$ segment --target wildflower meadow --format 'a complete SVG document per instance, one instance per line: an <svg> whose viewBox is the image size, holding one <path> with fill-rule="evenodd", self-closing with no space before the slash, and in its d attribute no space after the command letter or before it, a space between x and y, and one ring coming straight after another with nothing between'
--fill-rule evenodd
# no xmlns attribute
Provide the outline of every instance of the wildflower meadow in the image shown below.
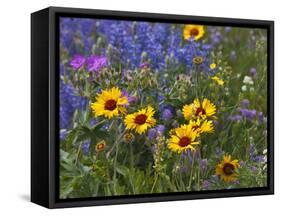
<svg viewBox="0 0 281 216"><path fill-rule="evenodd" d="M60 139L60 161L59 178L61 199L181 192L263 187L267 185L267 30L241 27L211 26L188 23L183 24L79 18L61 17L60 22L60 109L59 113Z"/></svg>

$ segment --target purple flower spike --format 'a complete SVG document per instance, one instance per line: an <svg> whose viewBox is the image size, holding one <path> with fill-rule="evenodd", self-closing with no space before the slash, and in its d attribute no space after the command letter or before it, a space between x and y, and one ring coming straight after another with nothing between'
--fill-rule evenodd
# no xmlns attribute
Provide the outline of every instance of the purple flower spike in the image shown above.
<svg viewBox="0 0 281 216"><path fill-rule="evenodd" d="M96 72L96 73L100 71L102 68L106 66L107 62L107 58L103 56L97 56L94 55L90 56L87 60L87 70L91 72Z"/></svg>
<svg viewBox="0 0 281 216"><path fill-rule="evenodd" d="M83 56L79 54L76 54L70 62L70 66L75 70L77 70L84 66L85 62L86 62L86 58Z"/></svg>
<svg viewBox="0 0 281 216"><path fill-rule="evenodd" d="M242 109L238 110L240 111L241 115L247 119L247 120L252 121L253 121L256 116L257 113L256 110Z"/></svg>
<svg viewBox="0 0 281 216"><path fill-rule="evenodd" d="M253 67L249 69L251 70L249 71L251 76L254 76L252 77L256 76L257 72L256 68Z"/></svg>
<svg viewBox="0 0 281 216"><path fill-rule="evenodd" d="M263 112L259 112L258 115L258 119L259 123L263 123L264 121L264 119Z"/></svg>
<svg viewBox="0 0 281 216"><path fill-rule="evenodd" d="M171 110L167 108L166 110L165 108L162 114L162 116L163 120L168 121L173 117L173 114Z"/></svg>
<svg viewBox="0 0 281 216"><path fill-rule="evenodd" d="M262 155L258 155L254 157L253 160L257 162L264 162L265 161L265 157Z"/></svg>
<svg viewBox="0 0 281 216"><path fill-rule="evenodd" d="M131 103L133 103L137 101L137 98L134 96L129 95L129 93L125 90L127 89L122 89L122 96L121 94L122 97L125 96L128 98L128 102Z"/></svg>
<svg viewBox="0 0 281 216"><path fill-rule="evenodd" d="M90 145L91 141L89 140L88 140L84 141L84 143L82 145L82 150L84 154L88 154L89 152Z"/></svg>
<svg viewBox="0 0 281 216"><path fill-rule="evenodd" d="M157 133L157 134L162 135L164 134L165 130L165 126L163 125L159 125L156 127Z"/></svg>
<svg viewBox="0 0 281 216"><path fill-rule="evenodd" d="M200 161L200 167L202 171L205 171L207 168L208 164L208 160L207 159L203 159L201 160Z"/></svg>
<svg viewBox="0 0 281 216"><path fill-rule="evenodd" d="M156 139L157 135L157 132L155 128L150 129L148 131L148 135L149 139Z"/></svg>
<svg viewBox="0 0 281 216"><path fill-rule="evenodd" d="M245 99L241 101L241 105L243 108L247 108L248 107L250 103L248 99Z"/></svg>
<svg viewBox="0 0 281 216"><path fill-rule="evenodd" d="M242 116L240 115L233 115L235 116L231 116L228 118L232 121L234 121L238 122L242 121Z"/></svg>
<svg viewBox="0 0 281 216"><path fill-rule="evenodd" d="M204 180L202 184L203 189L207 190L210 189L211 183L209 181L205 180Z"/></svg>
<svg viewBox="0 0 281 216"><path fill-rule="evenodd" d="M60 140L65 140L65 139L67 135L67 130L63 129L61 129L60 132Z"/></svg>
<svg viewBox="0 0 281 216"><path fill-rule="evenodd" d="M180 172L183 173L187 173L188 171L187 167L183 165L181 165L180 168Z"/></svg>

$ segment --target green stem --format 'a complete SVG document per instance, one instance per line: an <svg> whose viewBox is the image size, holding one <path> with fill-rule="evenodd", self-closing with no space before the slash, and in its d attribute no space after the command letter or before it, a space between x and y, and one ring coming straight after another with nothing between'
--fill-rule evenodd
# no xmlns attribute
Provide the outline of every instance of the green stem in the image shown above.
<svg viewBox="0 0 281 216"><path fill-rule="evenodd" d="M113 144L112 148L110 149L106 155L106 158L109 158L110 156L110 155L114 149L120 141L126 132L126 130L124 130L124 131L116 140Z"/></svg>
<svg viewBox="0 0 281 216"><path fill-rule="evenodd" d="M82 145L82 143L80 143L78 149L75 161L75 167L77 165L79 157L81 151Z"/></svg>
<svg viewBox="0 0 281 216"><path fill-rule="evenodd" d="M154 190L154 188L158 179L158 174L157 174L154 181L151 191L152 194Z"/></svg>
<svg viewBox="0 0 281 216"><path fill-rule="evenodd" d="M194 164L195 155L196 151L194 149L192 160L192 164L190 176L189 181L188 190L190 191L191 190L191 186L193 174Z"/></svg>
<svg viewBox="0 0 281 216"><path fill-rule="evenodd" d="M134 167L133 149L132 142L129 143L130 149L130 167L132 171Z"/></svg>
<svg viewBox="0 0 281 216"><path fill-rule="evenodd" d="M198 191L200 187L200 165L199 163L198 167L197 171L198 170L197 174L198 176L197 175L198 180L197 185L198 189L197 187ZM200 162L202 158L201 157L201 149L198 149L199 159Z"/></svg>
<svg viewBox="0 0 281 216"><path fill-rule="evenodd" d="M115 142L116 148L115 156L114 161L114 166L113 181L113 188L115 196L116 194L116 189L115 191L116 182L117 164L118 154L119 148L118 149L119 145L117 144L120 142L116 140ZM114 136L117 137L118 135L118 127L116 119L114 119L115 132L116 135Z"/></svg>

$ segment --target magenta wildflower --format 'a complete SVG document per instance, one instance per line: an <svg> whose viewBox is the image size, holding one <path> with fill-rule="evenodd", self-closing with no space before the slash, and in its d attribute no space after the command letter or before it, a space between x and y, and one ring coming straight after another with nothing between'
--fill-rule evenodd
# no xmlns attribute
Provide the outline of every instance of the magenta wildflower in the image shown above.
<svg viewBox="0 0 281 216"><path fill-rule="evenodd" d="M95 72L98 73L102 68L106 66L107 62L107 58L103 56L99 56L93 55L89 57L88 56L87 63L87 70L91 72Z"/></svg>
<svg viewBox="0 0 281 216"><path fill-rule="evenodd" d="M70 62L70 66L75 70L77 70L84 66L85 62L86 62L86 58L83 56L79 54L76 54Z"/></svg>

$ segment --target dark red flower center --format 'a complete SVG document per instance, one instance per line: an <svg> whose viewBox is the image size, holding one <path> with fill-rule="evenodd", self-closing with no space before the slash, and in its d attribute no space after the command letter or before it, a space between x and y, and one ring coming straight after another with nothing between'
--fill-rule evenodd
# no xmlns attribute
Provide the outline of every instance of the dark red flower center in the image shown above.
<svg viewBox="0 0 281 216"><path fill-rule="evenodd" d="M195 115L197 116L201 114L201 115L205 115L206 113L206 111L201 107L200 107L196 109L196 111Z"/></svg>
<svg viewBox="0 0 281 216"><path fill-rule="evenodd" d="M147 117L145 114L140 114L136 116L134 120L135 123L141 125L145 123L146 123Z"/></svg>
<svg viewBox="0 0 281 216"><path fill-rule="evenodd" d="M196 28L192 28L190 31L190 35L195 36L197 36L199 34L199 30Z"/></svg>
<svg viewBox="0 0 281 216"><path fill-rule="evenodd" d="M232 164L228 163L226 163L223 168L223 171L225 175L230 175L234 173L234 166Z"/></svg>
<svg viewBox="0 0 281 216"><path fill-rule="evenodd" d="M182 137L179 142L179 146L184 147L188 146L191 142L191 139L188 137Z"/></svg>
<svg viewBox="0 0 281 216"><path fill-rule="evenodd" d="M104 107L105 110L110 110L111 111L115 109L116 109L117 105L117 101L112 99L108 100L107 100Z"/></svg>

